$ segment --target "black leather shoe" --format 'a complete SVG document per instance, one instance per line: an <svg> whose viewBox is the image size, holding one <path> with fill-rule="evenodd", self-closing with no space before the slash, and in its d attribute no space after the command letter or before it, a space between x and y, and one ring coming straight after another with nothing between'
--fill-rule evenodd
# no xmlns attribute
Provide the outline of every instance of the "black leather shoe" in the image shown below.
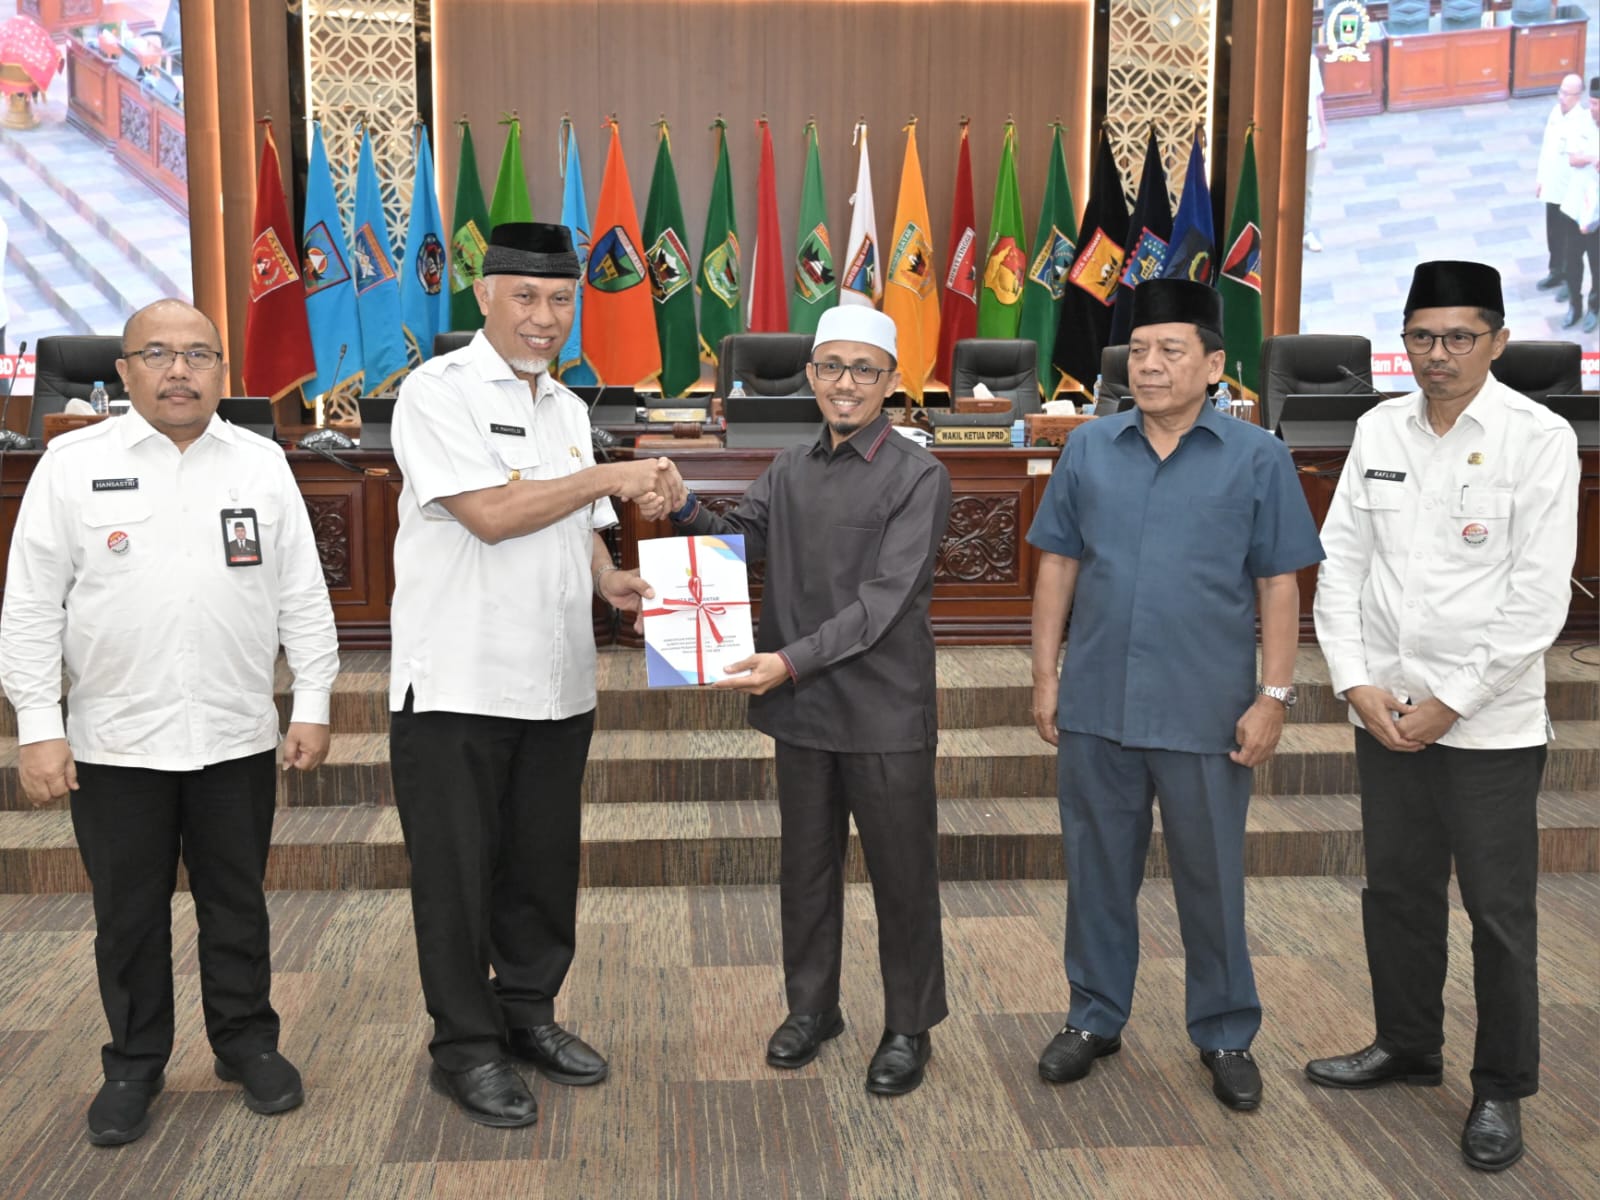
<svg viewBox="0 0 1600 1200"><path fill-rule="evenodd" d="M871 1093L890 1096L906 1094L916 1089L923 1081L925 1067L931 1056L931 1035L927 1032L911 1035L898 1034L886 1030L868 1068L866 1088Z"/></svg>
<svg viewBox="0 0 1600 1200"><path fill-rule="evenodd" d="M435 1064L430 1071L430 1084L435 1091L452 1099L472 1122L492 1127L513 1128L533 1124L537 1119L537 1104L523 1079L506 1060L497 1060L460 1072L447 1072Z"/></svg>
<svg viewBox="0 0 1600 1200"><path fill-rule="evenodd" d="M1438 1086L1442 1081L1442 1055L1438 1053L1405 1056L1389 1054L1375 1043L1350 1055L1313 1060L1306 1064L1305 1073L1312 1082L1325 1087L1349 1089L1366 1089L1394 1081L1420 1086Z"/></svg>
<svg viewBox="0 0 1600 1200"><path fill-rule="evenodd" d="M609 1069L607 1061L589 1045L554 1022L530 1027L513 1028L508 1031L507 1044L512 1054L534 1065L545 1078L557 1083L578 1086L597 1084L607 1078Z"/></svg>
<svg viewBox="0 0 1600 1200"><path fill-rule="evenodd" d="M1556 301L1560 303L1569 303L1571 295L1570 288L1567 283L1561 282L1555 296Z"/></svg>
<svg viewBox="0 0 1600 1200"><path fill-rule="evenodd" d="M1210 1050L1200 1052L1201 1060L1210 1071L1213 1079L1213 1094L1226 1106L1238 1111L1250 1111L1259 1107L1262 1094L1262 1083L1259 1071L1248 1050Z"/></svg>
<svg viewBox="0 0 1600 1200"><path fill-rule="evenodd" d="M1563 328L1571 328L1580 324L1585 316L1584 309L1580 303L1574 301L1569 304L1568 314L1563 323Z"/></svg>
<svg viewBox="0 0 1600 1200"><path fill-rule="evenodd" d="M87 1111L88 1140L94 1145L105 1146L121 1145L137 1140L149 1129L149 1106L164 1086L164 1076L159 1076L154 1080L109 1080L104 1083Z"/></svg>
<svg viewBox="0 0 1600 1200"><path fill-rule="evenodd" d="M766 1051L766 1061L769 1066L782 1069L794 1069L806 1065L816 1057L823 1043L840 1035L845 1027L840 1009L837 1005L822 1013L816 1014L791 1013L769 1038Z"/></svg>
<svg viewBox="0 0 1600 1200"><path fill-rule="evenodd" d="M1077 1082L1089 1074L1097 1058L1117 1053L1122 1047L1120 1036L1106 1038L1067 1024L1052 1039L1040 1056L1038 1067L1041 1078L1050 1083Z"/></svg>
<svg viewBox="0 0 1600 1200"><path fill-rule="evenodd" d="M215 1059L214 1070L217 1078L227 1082L239 1082L243 1087L243 1102L252 1111L265 1115L280 1113L298 1107L304 1099L301 1077L297 1069L275 1050L245 1057L225 1060L219 1056Z"/></svg>
<svg viewBox="0 0 1600 1200"><path fill-rule="evenodd" d="M1536 288L1540 290L1548 290L1560 286L1564 281L1564 276L1554 272L1550 272L1536 283Z"/></svg>
<svg viewBox="0 0 1600 1200"><path fill-rule="evenodd" d="M1520 1123L1520 1105L1517 1099L1501 1100L1475 1097L1461 1136L1461 1150L1467 1164L1479 1170L1491 1172L1503 1170L1517 1162L1523 1155L1524 1147Z"/></svg>

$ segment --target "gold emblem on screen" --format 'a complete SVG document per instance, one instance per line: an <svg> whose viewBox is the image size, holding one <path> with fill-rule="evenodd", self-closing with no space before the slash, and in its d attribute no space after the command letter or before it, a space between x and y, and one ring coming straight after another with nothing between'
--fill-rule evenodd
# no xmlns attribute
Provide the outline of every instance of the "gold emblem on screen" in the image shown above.
<svg viewBox="0 0 1600 1200"><path fill-rule="evenodd" d="M1326 10L1322 33L1322 41L1326 49L1324 62L1369 62L1370 58L1367 48L1371 35L1371 21L1366 4L1358 0L1338 0Z"/></svg>

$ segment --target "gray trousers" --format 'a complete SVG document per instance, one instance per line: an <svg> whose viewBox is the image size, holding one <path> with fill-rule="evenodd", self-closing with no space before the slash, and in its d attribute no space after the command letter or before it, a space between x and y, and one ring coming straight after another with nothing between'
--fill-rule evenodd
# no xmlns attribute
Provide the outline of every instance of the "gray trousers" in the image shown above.
<svg viewBox="0 0 1600 1200"><path fill-rule="evenodd" d="M1201 1049L1248 1049L1260 1026L1260 1006L1247 947L1244 919L1243 844L1252 773L1224 755L1133 749L1097 736L1061 731L1058 761L1058 790L1068 881L1068 902L1064 958L1071 994L1068 1023L1103 1037L1117 1036L1130 1015L1139 955L1137 904L1153 822L1153 799L1159 795L1186 965L1186 1021L1191 1040Z"/></svg>

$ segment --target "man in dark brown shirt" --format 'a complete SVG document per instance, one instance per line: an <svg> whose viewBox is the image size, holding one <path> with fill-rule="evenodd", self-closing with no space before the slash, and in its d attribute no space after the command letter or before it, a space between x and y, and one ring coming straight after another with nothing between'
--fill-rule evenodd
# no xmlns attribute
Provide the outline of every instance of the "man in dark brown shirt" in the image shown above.
<svg viewBox="0 0 1600 1200"><path fill-rule="evenodd" d="M807 372L825 422L815 443L784 450L725 517L707 510L675 477L665 487L676 529L684 534L743 534L749 560L767 563L755 655L724 669L749 672L715 685L748 692L750 724L773 737L782 835L780 894L788 1016L769 1040L766 1059L773 1067L798 1068L815 1058L823 1042L843 1032L839 1000L845 853L852 813L861 838L875 899L885 1000L885 1033L868 1069L867 1090L897 1096L918 1087L931 1051L929 1029L946 1016L937 868L935 651L929 615L935 562L952 499L948 472L930 453L895 433L880 409L899 384L893 320L869 307L841 306L822 315Z"/></svg>

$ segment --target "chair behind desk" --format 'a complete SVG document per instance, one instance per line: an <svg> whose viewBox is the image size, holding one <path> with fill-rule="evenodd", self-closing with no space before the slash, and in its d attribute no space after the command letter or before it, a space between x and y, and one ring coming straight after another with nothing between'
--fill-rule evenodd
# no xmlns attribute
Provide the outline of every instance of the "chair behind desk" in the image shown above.
<svg viewBox="0 0 1600 1200"><path fill-rule="evenodd" d="M451 331L435 334L431 357L437 357L461 348L469 344L475 335L475 331Z"/></svg>
<svg viewBox="0 0 1600 1200"><path fill-rule="evenodd" d="M1499 358L1492 362L1490 370L1497 380L1516 391L1541 402L1551 395L1569 395L1579 393L1582 387L1582 348L1578 342L1554 340L1509 340Z"/></svg>
<svg viewBox="0 0 1600 1200"><path fill-rule="evenodd" d="M1042 411L1037 374L1038 344L1030 339L969 338L956 341L952 355L951 400L973 396L977 383L983 383L993 395L1010 399L1013 403L1013 417Z"/></svg>
<svg viewBox="0 0 1600 1200"><path fill-rule="evenodd" d="M89 400L95 382L103 383L111 400L125 399L127 394L116 368L116 360L121 357L121 337L108 335L58 335L39 338L36 348L34 389L28 425L29 436L40 442L43 436L43 419L46 414L61 413L69 399Z"/></svg>
<svg viewBox="0 0 1600 1200"><path fill-rule="evenodd" d="M785 397L811 394L811 386L804 372L811 355L813 338L806 334L774 333L731 334L724 337L719 348L716 379L717 395L726 397L734 382L740 381L749 395L764 397Z"/></svg>
<svg viewBox="0 0 1600 1200"><path fill-rule="evenodd" d="M1273 432L1278 430L1285 398L1291 395L1345 395L1374 391L1371 372L1371 344L1367 338L1356 335L1291 334L1269 337L1262 342L1260 377L1266 429Z"/></svg>

